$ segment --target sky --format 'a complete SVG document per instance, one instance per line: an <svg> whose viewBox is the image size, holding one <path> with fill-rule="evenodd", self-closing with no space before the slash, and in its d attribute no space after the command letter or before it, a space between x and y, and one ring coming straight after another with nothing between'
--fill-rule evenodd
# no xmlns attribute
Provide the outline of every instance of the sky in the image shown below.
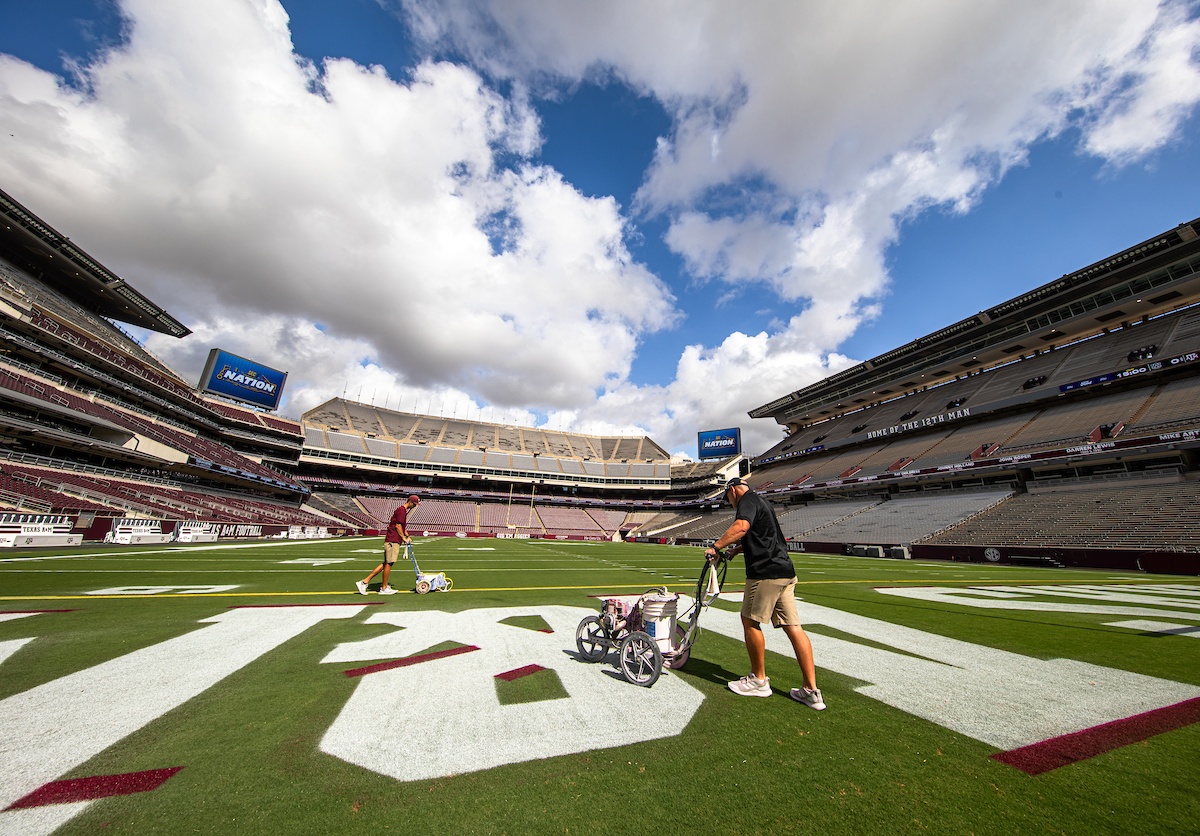
<svg viewBox="0 0 1200 836"><path fill-rule="evenodd" d="M870 0L758 0L614 0L605 4L500 0L3 0L0 8L0 187L193 330L184 340L139 331L147 348L186 378L197 382L209 348L220 347L290 373L280 413L293 418L335 396L405 411L599 434L645 434L675 454L695 456L697 431L740 426L746 453L762 453L782 436L774 421L749 419L747 411L1200 216L1200 3L1180 0L935 0L889 5Z"/></svg>

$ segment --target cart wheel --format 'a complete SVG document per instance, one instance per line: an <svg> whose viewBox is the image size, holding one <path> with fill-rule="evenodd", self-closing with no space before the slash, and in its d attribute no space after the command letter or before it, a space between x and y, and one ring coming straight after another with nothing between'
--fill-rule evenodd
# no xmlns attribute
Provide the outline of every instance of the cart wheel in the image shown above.
<svg viewBox="0 0 1200 836"><path fill-rule="evenodd" d="M687 629L681 624L677 623L675 634L675 646L677 649L674 655L670 657L664 657L664 665L668 668L674 670L682 669L689 659L690 653L690 646L687 642Z"/></svg>
<svg viewBox="0 0 1200 836"><path fill-rule="evenodd" d="M445 592L449 592L453 587L453 580L446 576L445 580L445 584L441 587L440 591Z"/></svg>
<svg viewBox="0 0 1200 836"><path fill-rule="evenodd" d="M601 621L598 616L588 616L581 621L577 629L577 648L582 659L588 662L597 662L603 660L607 654L609 647Z"/></svg>
<svg viewBox="0 0 1200 836"><path fill-rule="evenodd" d="M656 642L646 633L638 631L629 634L621 643L619 650L619 663L623 676L628 682L645 687L651 687L660 676L663 666L663 658Z"/></svg>
<svg viewBox="0 0 1200 836"><path fill-rule="evenodd" d="M427 594L430 590L430 583L426 580L423 579L416 582L415 589L416 593L421 594Z"/></svg>

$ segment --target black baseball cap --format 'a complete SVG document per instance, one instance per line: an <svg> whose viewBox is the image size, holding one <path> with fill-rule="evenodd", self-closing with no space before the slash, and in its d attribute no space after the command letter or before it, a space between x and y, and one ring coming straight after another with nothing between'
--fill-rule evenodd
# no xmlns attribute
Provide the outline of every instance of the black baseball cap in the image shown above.
<svg viewBox="0 0 1200 836"><path fill-rule="evenodd" d="M747 484L739 477L734 477L727 482L725 486L725 492L728 492L732 488Z"/></svg>

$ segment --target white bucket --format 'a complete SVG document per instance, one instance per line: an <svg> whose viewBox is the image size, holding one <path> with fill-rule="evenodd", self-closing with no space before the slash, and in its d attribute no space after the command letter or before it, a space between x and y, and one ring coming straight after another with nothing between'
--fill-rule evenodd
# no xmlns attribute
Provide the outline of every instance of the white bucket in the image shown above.
<svg viewBox="0 0 1200 836"><path fill-rule="evenodd" d="M675 651L674 641L676 626L678 594L649 594L642 597L642 611L643 629L658 645L661 652L665 653Z"/></svg>

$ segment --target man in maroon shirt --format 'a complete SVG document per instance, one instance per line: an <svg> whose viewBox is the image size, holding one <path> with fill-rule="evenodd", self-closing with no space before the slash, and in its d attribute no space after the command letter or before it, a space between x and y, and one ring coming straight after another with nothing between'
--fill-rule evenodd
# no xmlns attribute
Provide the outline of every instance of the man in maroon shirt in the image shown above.
<svg viewBox="0 0 1200 836"><path fill-rule="evenodd" d="M360 594L367 595L367 584L382 571L382 583L378 594L385 595L395 594L397 590L389 586L389 578L392 567L398 558L402 544L406 545L412 542L407 530L407 514L420 503L420 498L415 494L409 496L406 502L398 506L392 516L388 526L384 544L384 561L377 566L366 579L355 583Z"/></svg>

